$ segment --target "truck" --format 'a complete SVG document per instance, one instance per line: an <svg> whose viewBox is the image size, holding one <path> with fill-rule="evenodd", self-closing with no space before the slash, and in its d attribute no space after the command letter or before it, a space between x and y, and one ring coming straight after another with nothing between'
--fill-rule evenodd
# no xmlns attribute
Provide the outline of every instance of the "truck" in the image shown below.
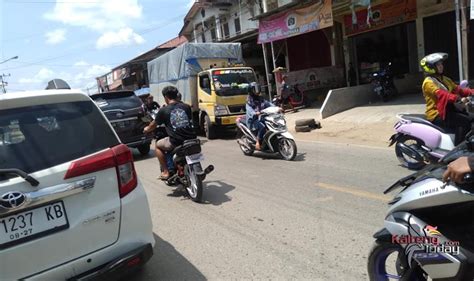
<svg viewBox="0 0 474 281"><path fill-rule="evenodd" d="M214 139L221 131L236 127L236 118L245 114L245 107L248 90L251 84L257 80L253 68L244 66L240 43L186 43L147 63L150 88L150 92L160 104L164 104L164 99L161 93L162 89L170 85L175 86L181 94L183 101L192 107L194 124L203 131L208 139Z"/></svg>

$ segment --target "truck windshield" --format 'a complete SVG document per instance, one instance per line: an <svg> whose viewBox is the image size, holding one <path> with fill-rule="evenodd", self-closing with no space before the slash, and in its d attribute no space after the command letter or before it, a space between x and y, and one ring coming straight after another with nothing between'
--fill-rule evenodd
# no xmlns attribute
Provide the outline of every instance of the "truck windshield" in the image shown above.
<svg viewBox="0 0 474 281"><path fill-rule="evenodd" d="M251 82L256 82L255 76L253 70L249 69L233 69L231 70L219 70L213 71L213 81L216 92L217 95L222 96L245 95L248 93L248 88Z"/></svg>

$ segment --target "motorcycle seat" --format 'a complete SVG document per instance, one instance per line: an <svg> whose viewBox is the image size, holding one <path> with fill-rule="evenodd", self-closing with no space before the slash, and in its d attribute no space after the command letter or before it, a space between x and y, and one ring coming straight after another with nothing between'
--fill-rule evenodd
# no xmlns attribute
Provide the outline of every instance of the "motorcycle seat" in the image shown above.
<svg viewBox="0 0 474 281"><path fill-rule="evenodd" d="M411 121L413 123L417 123L427 125L435 129L440 131L441 133L448 134L449 132L445 129L435 125L426 119L424 114L401 114L400 117L405 120Z"/></svg>
<svg viewBox="0 0 474 281"><path fill-rule="evenodd" d="M201 152L200 141L199 139L192 139L188 140L185 140L183 144L176 147L172 150L172 154L177 154L183 150L183 151L185 155L189 155Z"/></svg>

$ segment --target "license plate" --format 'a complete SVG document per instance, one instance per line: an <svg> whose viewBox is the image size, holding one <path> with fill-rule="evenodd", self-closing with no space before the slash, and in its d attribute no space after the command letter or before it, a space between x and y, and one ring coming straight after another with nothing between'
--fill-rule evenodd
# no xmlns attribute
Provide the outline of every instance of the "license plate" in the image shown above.
<svg viewBox="0 0 474 281"><path fill-rule="evenodd" d="M192 155L189 156L186 156L186 161L189 165L193 164L198 163L204 160L204 156L200 153Z"/></svg>
<svg viewBox="0 0 474 281"><path fill-rule="evenodd" d="M69 226L66 213L63 202L58 202L50 204L2 218L0 218L0 250L18 244L68 228Z"/></svg>

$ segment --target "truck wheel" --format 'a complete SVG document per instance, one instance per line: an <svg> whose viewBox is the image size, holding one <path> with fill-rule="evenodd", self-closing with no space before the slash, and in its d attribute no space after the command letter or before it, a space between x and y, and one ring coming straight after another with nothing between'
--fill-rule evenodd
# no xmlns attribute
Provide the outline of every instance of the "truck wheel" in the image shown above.
<svg viewBox="0 0 474 281"><path fill-rule="evenodd" d="M216 131L215 127L211 122L209 116L205 115L204 120L204 129L206 137L210 140L216 138Z"/></svg>

